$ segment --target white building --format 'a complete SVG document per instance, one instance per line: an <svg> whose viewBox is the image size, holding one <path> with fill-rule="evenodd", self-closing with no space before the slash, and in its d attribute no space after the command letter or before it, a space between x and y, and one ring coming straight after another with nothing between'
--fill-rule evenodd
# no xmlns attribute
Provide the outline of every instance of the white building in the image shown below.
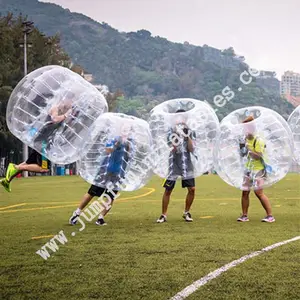
<svg viewBox="0 0 300 300"><path fill-rule="evenodd" d="M280 87L280 94L283 96L293 96L295 97L300 96L300 74L290 71L286 71L282 77Z"/></svg>

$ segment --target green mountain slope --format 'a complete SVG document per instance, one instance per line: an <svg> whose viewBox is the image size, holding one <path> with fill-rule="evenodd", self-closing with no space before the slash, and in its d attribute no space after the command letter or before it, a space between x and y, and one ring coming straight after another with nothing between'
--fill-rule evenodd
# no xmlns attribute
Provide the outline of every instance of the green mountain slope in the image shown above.
<svg viewBox="0 0 300 300"><path fill-rule="evenodd" d="M240 75L248 67L241 58L236 57L232 48L223 51L206 46L200 47L186 44L173 43L161 37L153 37L149 31L145 30L128 33L122 33L105 23L99 23L81 14L73 13L57 5L48 3L42 3L35 0L0 0L0 13L4 14L8 11L18 14L28 15L29 19L34 21L39 29L49 35L60 33L62 46L70 56L73 62L80 65L86 70L94 75L95 83L102 83L107 85L113 90L119 88L125 92L125 98L119 106L119 110L142 117L155 105L164 100L179 97L190 97L200 99L205 99L217 108L214 103L214 96L222 94L222 90L227 86L235 93L234 97L222 107L218 107L218 114L222 117L232 110L245 106L260 105L274 109L286 117L293 110L292 106L271 92L256 84L255 78L247 85L241 82ZM237 90L242 86L242 91Z"/></svg>

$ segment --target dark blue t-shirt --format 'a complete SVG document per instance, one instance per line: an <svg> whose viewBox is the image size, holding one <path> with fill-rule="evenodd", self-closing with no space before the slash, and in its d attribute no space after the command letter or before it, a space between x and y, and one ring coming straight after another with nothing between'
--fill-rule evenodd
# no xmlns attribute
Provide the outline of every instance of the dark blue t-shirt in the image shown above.
<svg viewBox="0 0 300 300"><path fill-rule="evenodd" d="M121 170L123 162L125 158L126 153L126 145L127 143L122 142L119 138L115 138L111 140L106 144L106 148L109 148L114 149L113 151L108 158L107 172L114 173L119 173Z"/></svg>

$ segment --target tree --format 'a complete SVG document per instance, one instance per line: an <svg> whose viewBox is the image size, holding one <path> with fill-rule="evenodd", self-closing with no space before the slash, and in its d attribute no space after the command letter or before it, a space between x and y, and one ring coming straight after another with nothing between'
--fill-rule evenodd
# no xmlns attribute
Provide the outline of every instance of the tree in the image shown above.
<svg viewBox="0 0 300 300"><path fill-rule="evenodd" d="M6 156L10 153L20 154L21 144L9 131L6 124L6 109L9 98L12 91L17 84L23 78L23 50L20 46L23 40L23 22L27 20L21 16L15 18L10 12L5 16L0 18L0 77L0 153L1 157ZM58 35L52 36L47 36L34 27L32 32L28 37L28 42L31 46L28 50L28 71L30 72L43 66L53 64L65 66L70 65L70 58L60 46L60 39Z"/></svg>

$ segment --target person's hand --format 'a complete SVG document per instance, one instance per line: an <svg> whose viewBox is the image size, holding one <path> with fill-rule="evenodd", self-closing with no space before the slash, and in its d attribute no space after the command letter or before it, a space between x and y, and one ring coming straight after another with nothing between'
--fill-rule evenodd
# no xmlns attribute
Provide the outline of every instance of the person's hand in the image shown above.
<svg viewBox="0 0 300 300"><path fill-rule="evenodd" d="M257 154L257 153L250 151L249 150L249 154L251 158L256 159L260 159L260 155Z"/></svg>
<svg viewBox="0 0 300 300"><path fill-rule="evenodd" d="M69 118L72 114L72 109L69 109L64 115L65 119Z"/></svg>

